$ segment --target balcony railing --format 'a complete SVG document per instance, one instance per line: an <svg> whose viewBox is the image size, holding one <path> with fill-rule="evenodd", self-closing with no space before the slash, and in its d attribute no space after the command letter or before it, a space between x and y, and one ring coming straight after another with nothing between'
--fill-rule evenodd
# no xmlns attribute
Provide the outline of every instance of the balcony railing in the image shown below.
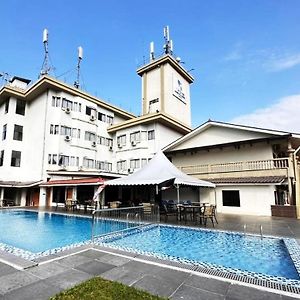
<svg viewBox="0 0 300 300"><path fill-rule="evenodd" d="M288 158L279 158L281 159L261 160L249 161L235 162L215 164L194 165L179 167L182 171L188 174L206 174L213 173L234 172L245 171L262 170L285 169L289 168Z"/></svg>

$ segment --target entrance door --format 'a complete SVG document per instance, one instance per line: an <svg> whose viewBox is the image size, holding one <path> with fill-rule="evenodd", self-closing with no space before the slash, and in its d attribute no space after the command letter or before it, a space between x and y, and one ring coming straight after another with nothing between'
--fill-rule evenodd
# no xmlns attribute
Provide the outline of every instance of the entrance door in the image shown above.
<svg viewBox="0 0 300 300"><path fill-rule="evenodd" d="M73 188L68 187L67 190L67 194L66 197L67 195L66 199L73 199Z"/></svg>
<svg viewBox="0 0 300 300"><path fill-rule="evenodd" d="M33 188L32 194L32 198L31 205L34 206L39 206L39 195L40 191L39 188L35 188L34 190Z"/></svg>

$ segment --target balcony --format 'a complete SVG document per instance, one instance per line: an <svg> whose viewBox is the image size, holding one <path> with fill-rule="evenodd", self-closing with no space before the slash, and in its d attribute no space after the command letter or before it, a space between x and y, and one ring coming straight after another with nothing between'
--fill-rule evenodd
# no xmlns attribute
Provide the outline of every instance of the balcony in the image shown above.
<svg viewBox="0 0 300 300"><path fill-rule="evenodd" d="M288 158L280 158L278 159L247 161L234 162L214 164L207 164L197 165L183 166L179 167L183 172L187 174L196 176L199 178L213 178L224 177L247 176L288 176L289 162Z"/></svg>

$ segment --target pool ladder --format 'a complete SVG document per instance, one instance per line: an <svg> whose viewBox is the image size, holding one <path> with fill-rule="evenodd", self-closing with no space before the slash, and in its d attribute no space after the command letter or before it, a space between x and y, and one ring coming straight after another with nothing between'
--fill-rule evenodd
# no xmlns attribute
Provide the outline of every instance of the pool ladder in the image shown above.
<svg viewBox="0 0 300 300"><path fill-rule="evenodd" d="M260 228L260 236L262 240L263 238L263 229L261 224L259 228ZM244 236L246 236L246 232L247 226L245 223L243 227L244 231Z"/></svg>

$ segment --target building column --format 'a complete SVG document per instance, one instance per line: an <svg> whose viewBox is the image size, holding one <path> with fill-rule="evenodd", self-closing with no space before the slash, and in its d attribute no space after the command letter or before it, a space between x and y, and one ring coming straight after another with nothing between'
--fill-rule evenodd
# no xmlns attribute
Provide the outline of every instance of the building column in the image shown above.
<svg viewBox="0 0 300 300"><path fill-rule="evenodd" d="M288 200L289 204L294 205L296 204L295 201L296 200L293 194L293 182L295 177L294 170L294 157L293 155L295 151L296 150L292 148L292 145L290 139L288 139L288 147L287 152L289 156L289 161L288 159L289 164L288 169Z"/></svg>
<svg viewBox="0 0 300 300"><path fill-rule="evenodd" d="M26 206L26 200L27 192L27 188L23 188L22 190L21 188L21 197L20 206Z"/></svg>
<svg viewBox="0 0 300 300"><path fill-rule="evenodd" d="M3 206L4 192L4 188L2 188L4 187L0 188L0 207Z"/></svg>
<svg viewBox="0 0 300 300"><path fill-rule="evenodd" d="M44 187L40 187L39 198L39 206L41 207L45 207L46 205L46 188Z"/></svg>

